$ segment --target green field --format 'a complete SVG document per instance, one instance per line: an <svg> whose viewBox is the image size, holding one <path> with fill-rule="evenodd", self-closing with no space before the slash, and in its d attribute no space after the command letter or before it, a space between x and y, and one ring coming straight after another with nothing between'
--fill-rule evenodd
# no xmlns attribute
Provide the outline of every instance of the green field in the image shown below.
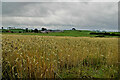
<svg viewBox="0 0 120 80"><path fill-rule="evenodd" d="M10 33L6 32L8 33L2 33L5 34L11 34L24 35L34 35L47 36L66 36L79 37L97 37L98 36L99 38L99 35L90 35L91 31L92 32L94 31L82 30L74 30L76 31L70 30L65 30L62 32L57 32L43 33L35 33L29 32L25 33L27 32L22 33L18 33L19 31L20 30L15 30L18 31L14 33ZM117 37L119 36L114 36L104 35L104 37ZM114 33L115 34L120 34L119 32L109 32L110 34Z"/></svg>

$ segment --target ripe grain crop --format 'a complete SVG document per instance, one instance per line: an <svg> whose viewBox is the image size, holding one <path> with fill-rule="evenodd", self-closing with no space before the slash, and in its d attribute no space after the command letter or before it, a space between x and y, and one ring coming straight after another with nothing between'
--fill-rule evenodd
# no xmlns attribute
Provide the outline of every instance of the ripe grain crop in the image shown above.
<svg viewBox="0 0 120 80"><path fill-rule="evenodd" d="M106 78L117 77L118 69L117 63L118 61L118 38L100 38L80 37L67 37L45 36L25 35L2 35L2 59L3 57L2 64L2 73L3 78L11 79L16 78L60 78L58 77L65 78ZM59 75L55 75L55 73L57 74Z"/></svg>

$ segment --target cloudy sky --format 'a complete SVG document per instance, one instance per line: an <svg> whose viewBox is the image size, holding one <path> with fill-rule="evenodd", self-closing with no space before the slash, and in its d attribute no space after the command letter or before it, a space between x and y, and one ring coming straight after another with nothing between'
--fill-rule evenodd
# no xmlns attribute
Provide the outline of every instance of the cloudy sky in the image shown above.
<svg viewBox="0 0 120 80"><path fill-rule="evenodd" d="M51 2L48 0L47 1L47 2L41 0L41 2L37 2L37 0L33 2L32 2L33 0L30 1L26 0L26 2L25 2L18 0L12 0L8 2L8 0L4 0L4 2L2 2L2 25L5 27L12 26L24 28L28 27L29 28L38 28L45 27L49 29L70 29L73 27L75 27L77 29L91 29L110 30L118 30L118 5L117 0L113 2L112 2L113 0L105 0L100 2L97 0L83 0L85 1L76 0L75 2L69 1L71 0L63 1L58 0L56 1L52 0Z"/></svg>

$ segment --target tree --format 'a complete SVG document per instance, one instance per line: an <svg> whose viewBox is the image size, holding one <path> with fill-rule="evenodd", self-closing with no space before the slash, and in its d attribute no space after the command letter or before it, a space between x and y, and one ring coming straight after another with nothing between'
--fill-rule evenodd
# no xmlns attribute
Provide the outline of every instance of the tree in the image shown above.
<svg viewBox="0 0 120 80"><path fill-rule="evenodd" d="M43 31L48 30L45 28L40 29Z"/></svg>
<svg viewBox="0 0 120 80"><path fill-rule="evenodd" d="M38 33L38 29L35 29L34 32L37 33Z"/></svg>
<svg viewBox="0 0 120 80"><path fill-rule="evenodd" d="M72 28L72 30L77 30L74 28Z"/></svg>
<svg viewBox="0 0 120 80"><path fill-rule="evenodd" d="M28 32L28 28L27 27L25 31Z"/></svg>
<svg viewBox="0 0 120 80"><path fill-rule="evenodd" d="M34 32L33 28L32 30L31 28L31 32Z"/></svg>

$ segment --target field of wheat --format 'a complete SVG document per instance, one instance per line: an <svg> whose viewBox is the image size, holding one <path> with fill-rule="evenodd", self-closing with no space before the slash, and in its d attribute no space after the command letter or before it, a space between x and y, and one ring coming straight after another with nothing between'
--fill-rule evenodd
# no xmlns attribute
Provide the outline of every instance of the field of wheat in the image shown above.
<svg viewBox="0 0 120 80"><path fill-rule="evenodd" d="M65 78L113 78L117 77L118 73L118 68L117 64L118 60L118 39L116 38L100 38L80 37L66 37L44 36L26 35L2 35L2 74L3 78L11 79L16 78Z"/></svg>

